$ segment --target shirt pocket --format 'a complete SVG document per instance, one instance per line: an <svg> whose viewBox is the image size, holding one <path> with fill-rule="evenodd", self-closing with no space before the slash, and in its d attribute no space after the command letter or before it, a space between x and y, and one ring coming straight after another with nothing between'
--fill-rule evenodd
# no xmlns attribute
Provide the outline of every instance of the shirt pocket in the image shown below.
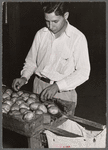
<svg viewBox="0 0 108 150"><path fill-rule="evenodd" d="M60 58L57 65L56 71L61 74L65 74L65 72L68 66L69 62L70 55L65 53L66 54L63 53Z"/></svg>

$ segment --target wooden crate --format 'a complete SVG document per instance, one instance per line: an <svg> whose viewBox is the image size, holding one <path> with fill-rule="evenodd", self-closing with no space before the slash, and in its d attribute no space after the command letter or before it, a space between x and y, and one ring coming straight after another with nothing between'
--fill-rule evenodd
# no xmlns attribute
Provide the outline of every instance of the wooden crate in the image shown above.
<svg viewBox="0 0 108 150"><path fill-rule="evenodd" d="M36 115L36 118L33 120L29 122L25 122L22 118L21 115L17 116L16 117L5 114L3 114L3 118L2 121L3 127L12 131L14 131L27 137L31 137L34 133L37 128L41 125L43 124L43 115Z"/></svg>

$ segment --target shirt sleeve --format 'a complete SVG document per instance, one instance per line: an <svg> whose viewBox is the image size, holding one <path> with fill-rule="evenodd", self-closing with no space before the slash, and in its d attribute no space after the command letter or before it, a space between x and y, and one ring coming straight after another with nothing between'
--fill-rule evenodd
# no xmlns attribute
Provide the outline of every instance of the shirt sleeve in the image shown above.
<svg viewBox="0 0 108 150"><path fill-rule="evenodd" d="M76 88L78 86L85 82L85 81L89 79L90 69L90 63L89 59L88 48L87 41L84 35L82 36L80 36L77 40L74 45L73 57L74 61L74 68L75 68L74 72L73 72L69 75L68 76L61 80L56 82L59 88L60 92L65 91L71 90Z"/></svg>
<svg viewBox="0 0 108 150"><path fill-rule="evenodd" d="M36 33L38 34L36 34L31 47L26 57L24 65L22 70L21 71L21 77L26 77L28 82L28 80L29 80L32 74L33 74L37 67L36 64L36 59L39 45L40 41L40 39L39 32Z"/></svg>

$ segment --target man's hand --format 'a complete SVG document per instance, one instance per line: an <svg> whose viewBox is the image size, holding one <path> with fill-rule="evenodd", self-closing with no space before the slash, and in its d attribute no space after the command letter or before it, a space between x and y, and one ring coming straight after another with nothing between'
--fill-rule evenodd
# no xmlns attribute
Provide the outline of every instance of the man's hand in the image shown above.
<svg viewBox="0 0 108 150"><path fill-rule="evenodd" d="M15 91L17 91L26 83L27 79L24 77L20 78L18 78L13 80L12 87Z"/></svg>
<svg viewBox="0 0 108 150"><path fill-rule="evenodd" d="M55 83L51 85L46 88L41 92L40 96L40 100L43 102L47 100L48 99L52 99L52 98L59 90L58 85Z"/></svg>

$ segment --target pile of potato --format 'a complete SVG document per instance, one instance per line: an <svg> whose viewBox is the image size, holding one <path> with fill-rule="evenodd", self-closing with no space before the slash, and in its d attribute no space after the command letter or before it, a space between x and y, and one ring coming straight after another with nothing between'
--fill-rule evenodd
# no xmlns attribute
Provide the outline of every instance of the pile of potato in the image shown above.
<svg viewBox="0 0 108 150"><path fill-rule="evenodd" d="M36 94L32 93L30 94L26 92L21 91L15 92L13 92L10 88L6 89L4 93L2 93L2 113L4 113L9 115L20 116L18 115L22 116L22 120L23 119L26 121L30 121L34 119L37 114L39 115L45 113L49 113L53 115L57 114L59 111L58 107L53 103L54 104L50 104L46 105L45 104L40 102L39 99Z"/></svg>

